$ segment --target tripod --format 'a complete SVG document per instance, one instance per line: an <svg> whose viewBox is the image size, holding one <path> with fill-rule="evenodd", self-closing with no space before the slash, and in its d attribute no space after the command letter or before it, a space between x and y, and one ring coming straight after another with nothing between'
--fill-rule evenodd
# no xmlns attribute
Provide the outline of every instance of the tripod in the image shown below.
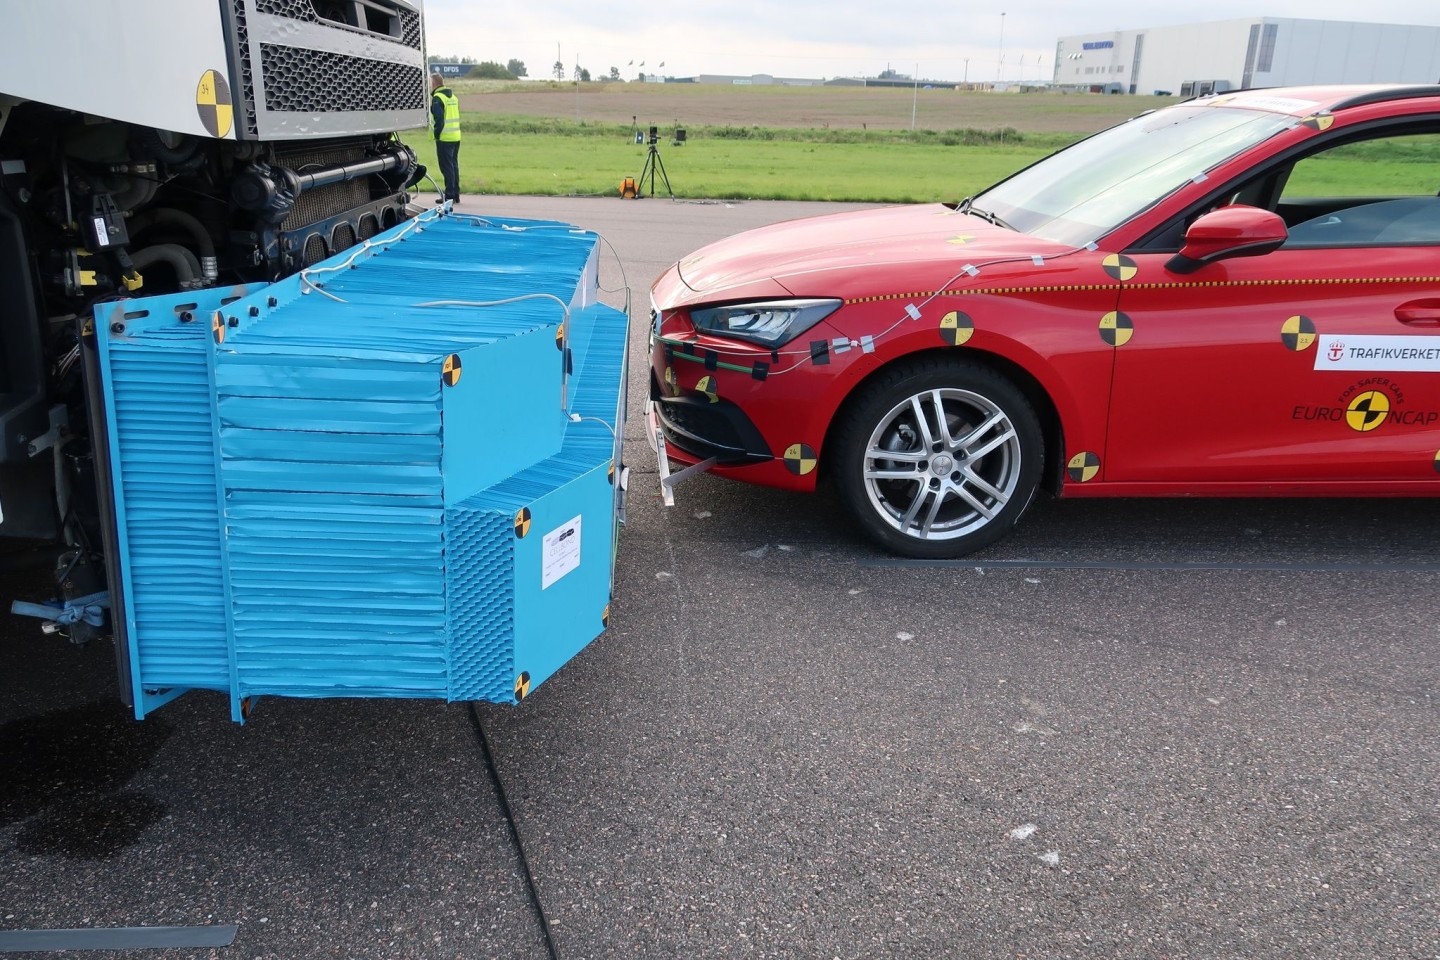
<svg viewBox="0 0 1440 960"><path fill-rule="evenodd" d="M655 178L657 169L665 185L670 198L674 200L675 196L657 146L656 139L653 132L649 142L647 155L641 172L637 180L638 196L644 196L645 182L648 172L650 184L649 195L653 196L655 192Z"/></svg>

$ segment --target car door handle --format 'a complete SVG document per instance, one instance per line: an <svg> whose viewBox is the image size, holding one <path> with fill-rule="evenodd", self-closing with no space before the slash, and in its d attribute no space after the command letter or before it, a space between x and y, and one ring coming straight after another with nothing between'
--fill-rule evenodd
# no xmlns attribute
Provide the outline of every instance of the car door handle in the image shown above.
<svg viewBox="0 0 1440 960"><path fill-rule="evenodd" d="M1430 299L1423 299L1409 302L1396 307L1394 312L1396 319L1403 323L1420 326L1440 326L1440 300Z"/></svg>

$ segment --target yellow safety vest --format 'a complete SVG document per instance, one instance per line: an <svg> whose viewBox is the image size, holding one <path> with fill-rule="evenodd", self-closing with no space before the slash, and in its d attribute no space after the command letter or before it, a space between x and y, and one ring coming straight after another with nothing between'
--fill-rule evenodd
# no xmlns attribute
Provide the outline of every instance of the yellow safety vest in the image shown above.
<svg viewBox="0 0 1440 960"><path fill-rule="evenodd" d="M435 90L432 95L440 100L444 108L444 123L437 138L439 141L456 142L461 141L460 116L460 109L458 99L445 88Z"/></svg>

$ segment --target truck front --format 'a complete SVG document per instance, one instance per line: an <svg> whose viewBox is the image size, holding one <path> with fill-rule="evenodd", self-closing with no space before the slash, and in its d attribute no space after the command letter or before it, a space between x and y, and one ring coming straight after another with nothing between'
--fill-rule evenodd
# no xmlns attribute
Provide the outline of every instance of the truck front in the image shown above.
<svg viewBox="0 0 1440 960"><path fill-rule="evenodd" d="M423 171L394 131L425 126L427 97L421 8L409 0L151 0L139 5L107 0L53 0L44 4L10 4L0 36L0 303L0 536L54 542L57 603L79 605L116 584L107 544L114 534L93 350L95 309L111 301L278 281L408 219L408 187ZM108 627L74 610L58 628L81 644Z"/></svg>

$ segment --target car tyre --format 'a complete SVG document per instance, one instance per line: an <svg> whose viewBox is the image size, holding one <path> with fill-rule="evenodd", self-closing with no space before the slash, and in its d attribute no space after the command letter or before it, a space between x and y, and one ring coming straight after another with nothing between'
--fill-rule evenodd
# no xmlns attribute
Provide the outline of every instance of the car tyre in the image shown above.
<svg viewBox="0 0 1440 960"><path fill-rule="evenodd" d="M905 361L881 373L852 398L833 437L834 453L828 460L841 497L864 531L885 549L913 559L957 558L995 542L1014 527L1034 496L1042 475L1044 449L1041 427L1032 405L1012 382L988 366L960 358L932 356Z"/></svg>

